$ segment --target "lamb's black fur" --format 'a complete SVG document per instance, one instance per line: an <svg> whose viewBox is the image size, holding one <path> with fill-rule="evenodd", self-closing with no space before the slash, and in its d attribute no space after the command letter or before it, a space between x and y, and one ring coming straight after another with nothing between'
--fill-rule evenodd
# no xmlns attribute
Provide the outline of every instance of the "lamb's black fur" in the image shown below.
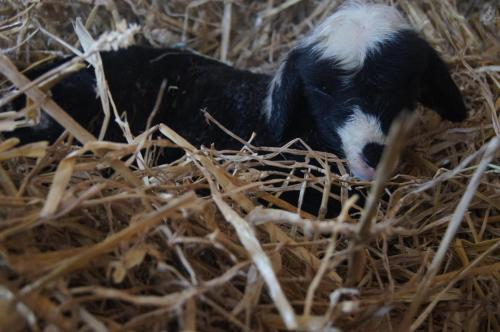
<svg viewBox="0 0 500 332"><path fill-rule="evenodd" d="M277 144L267 125L261 111L261 103L265 98L270 77L234 68L212 59L183 50L171 48L159 49L137 46L133 46L123 50L101 53L105 75L113 98L120 113L126 111L128 120L132 133L136 135L144 131L148 118L154 107L162 81L166 80L167 86L158 112L152 123L164 123L170 126L194 145L209 144L213 142L220 148L239 148L240 144L214 125L210 125L205 119L201 110L206 110L224 125L243 138L249 138L254 130L257 134L255 144L272 146ZM79 123L95 135L99 133L103 118L101 103L96 94L94 69L90 66L65 78L51 89L53 99ZM36 128L25 128L17 130L14 134L22 138L23 142L43 140L53 141L62 133L63 128L53 121L50 127L42 131ZM124 141L124 137L118 125L112 119L105 138L112 141ZM30 78L34 78L69 59L57 61L29 73ZM24 100L18 98L16 108L20 109Z"/></svg>

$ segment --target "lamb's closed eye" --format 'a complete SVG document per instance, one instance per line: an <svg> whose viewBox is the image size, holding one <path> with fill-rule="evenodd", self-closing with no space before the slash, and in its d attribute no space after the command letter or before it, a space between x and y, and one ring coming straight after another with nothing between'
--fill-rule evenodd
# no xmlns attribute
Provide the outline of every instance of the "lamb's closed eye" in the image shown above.
<svg viewBox="0 0 500 332"><path fill-rule="evenodd" d="M320 87L322 88L316 87L309 87L311 88L307 88L307 91L313 94L316 94L322 98L333 100L333 98L332 94L329 93L326 87Z"/></svg>

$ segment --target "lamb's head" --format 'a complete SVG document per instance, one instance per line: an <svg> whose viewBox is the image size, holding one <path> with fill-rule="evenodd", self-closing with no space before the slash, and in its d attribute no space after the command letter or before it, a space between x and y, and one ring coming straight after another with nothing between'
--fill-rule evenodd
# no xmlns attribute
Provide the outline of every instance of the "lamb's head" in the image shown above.
<svg viewBox="0 0 500 332"><path fill-rule="evenodd" d="M405 19L395 8L384 5L352 2L344 6L318 26L287 55L270 85L266 108L269 124L279 140L289 139L290 129L300 127L303 116L311 121L324 147L345 157L353 174L360 179L372 179L383 149L387 134L393 121L403 109L413 110L418 102L434 110L447 120L462 121L467 115L460 91L453 81L445 64L434 49L412 29Z"/></svg>

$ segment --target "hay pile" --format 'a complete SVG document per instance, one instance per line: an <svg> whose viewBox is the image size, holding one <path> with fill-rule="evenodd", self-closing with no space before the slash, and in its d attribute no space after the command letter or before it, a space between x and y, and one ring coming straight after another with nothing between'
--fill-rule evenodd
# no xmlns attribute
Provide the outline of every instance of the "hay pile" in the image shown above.
<svg viewBox="0 0 500 332"><path fill-rule="evenodd" d="M352 215L344 213L332 220L300 212L280 199L280 194L289 190L303 191L306 186L328 193L331 186L342 187L339 199L345 211L355 203L347 198L348 188L370 186L341 174L330 174L324 166L323 176L313 176L310 164L270 161L280 151L305 155L307 160L337 163L344 174L343 164L334 156L308 150L298 142L279 148L257 148L249 144L235 152L193 147L166 126L157 126L128 145L94 142L71 125L67 130L87 144L73 146L67 135L51 146L41 142L22 147L15 139L0 142L0 331L200 330L205 331L353 330L500 331L500 168L498 157L500 129L498 9L490 2L441 0L395 1L418 30L442 52L465 96L471 118L464 124L445 123L429 111L418 116L398 171L385 187L382 174L374 185L372 204ZM94 38L106 31L117 31L118 38L129 32L131 22L141 27L135 39L158 47L183 42L201 52L256 71L270 72L298 37L335 9L339 1L316 0L220 1L96 1L7 1L0 8L0 45L4 55L0 59L2 105L10 98L13 85L22 88L26 83L12 61L21 69L54 55L70 53L61 41L79 47L72 23L79 16ZM187 156L171 164L154 167L148 157L150 150L174 144L183 148ZM27 91L35 102L44 102L49 113L65 117L38 88ZM272 181L254 167L264 164L276 166ZM197 189L209 190L210 196L195 195ZM262 206L257 198L274 204ZM384 190L387 198L377 199ZM13 125L4 119L3 126Z"/></svg>

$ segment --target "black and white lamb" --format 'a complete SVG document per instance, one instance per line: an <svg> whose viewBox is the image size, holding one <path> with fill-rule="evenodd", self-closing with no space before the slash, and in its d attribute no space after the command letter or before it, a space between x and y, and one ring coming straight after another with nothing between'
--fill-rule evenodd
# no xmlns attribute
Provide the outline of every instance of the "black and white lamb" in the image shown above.
<svg viewBox="0 0 500 332"><path fill-rule="evenodd" d="M354 2L342 7L318 26L287 54L274 77L238 69L189 51L174 48L158 49L136 46L121 50L101 53L107 81L119 111L125 111L133 134L137 135L146 129L147 120L153 109L162 81L166 80L168 85L153 123L164 123L171 127L195 145L214 145L218 149L237 148L240 144L216 126L207 123L201 110L206 110L223 125L246 140L255 132L254 145L277 146L299 136L315 149L333 152L346 158L353 176L363 179L372 179L392 122L403 109L414 109L417 101L434 110L447 120L460 121L466 118L466 110L460 92L450 76L447 67L433 48L413 30L405 19L395 8L385 5ZM52 89L53 99L77 121L96 134L100 128L103 117L101 103L96 97L94 69L86 68L65 78ZM54 141L62 132L64 128L44 114L39 125L20 129L10 135L19 136L23 142L42 140ZM105 139L124 142L121 130L115 123L111 123ZM67 60L63 59L29 74L33 78ZM18 101L17 109L23 103Z"/></svg>

